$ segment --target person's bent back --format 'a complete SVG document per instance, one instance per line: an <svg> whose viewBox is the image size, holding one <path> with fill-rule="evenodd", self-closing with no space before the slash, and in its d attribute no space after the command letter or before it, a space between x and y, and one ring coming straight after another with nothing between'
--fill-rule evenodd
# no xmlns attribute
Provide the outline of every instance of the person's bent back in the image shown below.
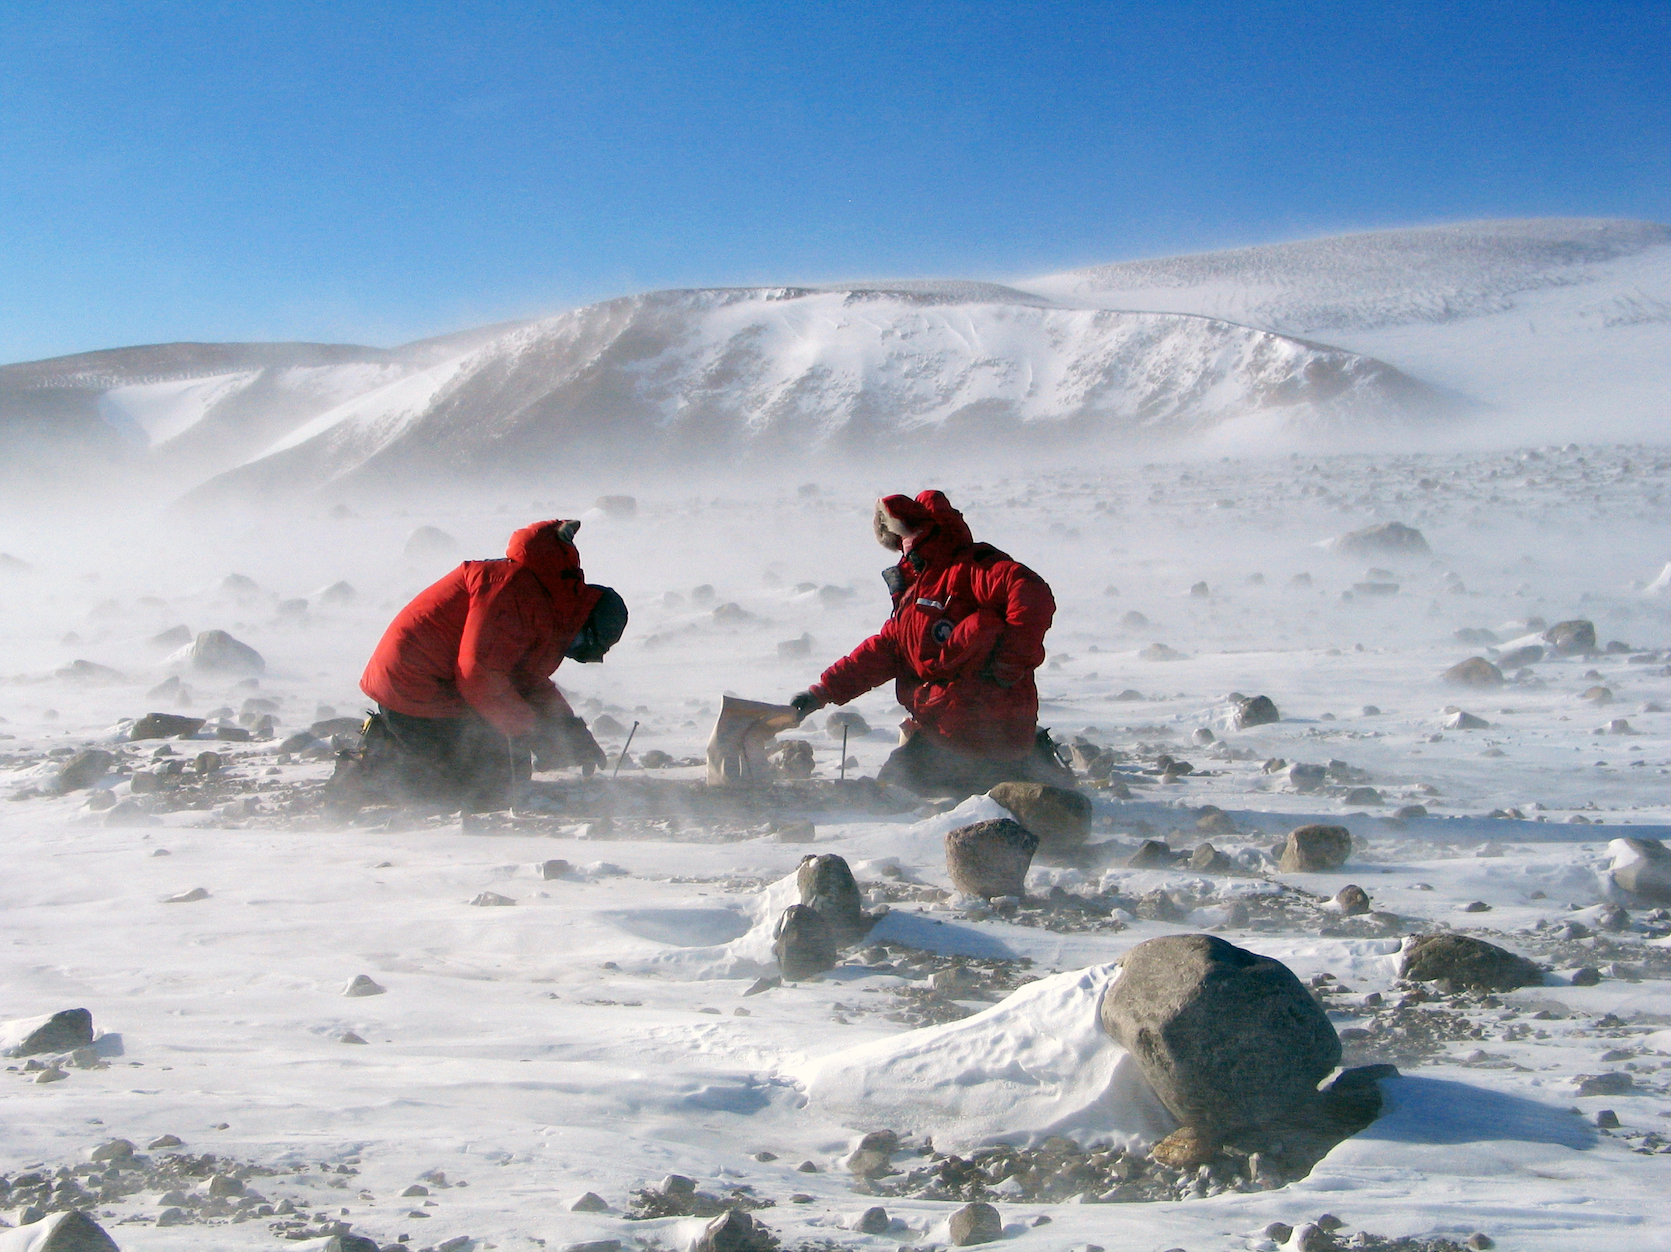
<svg viewBox="0 0 1671 1252"><path fill-rule="evenodd" d="M622 634L628 615L613 589L586 583L574 541L579 521L538 522L514 533L503 560L467 561L418 595L391 622L362 676L361 689L381 706L369 727L356 781L365 789L478 809L503 806L517 782L528 777L530 749L539 752L543 764L576 764L589 771L603 763L603 754L550 677L565 657L585 662L600 661Z"/></svg>

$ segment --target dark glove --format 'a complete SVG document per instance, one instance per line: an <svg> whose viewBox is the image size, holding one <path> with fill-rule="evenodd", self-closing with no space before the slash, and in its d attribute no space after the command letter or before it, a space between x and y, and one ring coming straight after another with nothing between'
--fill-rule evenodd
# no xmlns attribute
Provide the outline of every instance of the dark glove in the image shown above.
<svg viewBox="0 0 1671 1252"><path fill-rule="evenodd" d="M540 767L547 769L578 765L587 776L606 764L605 755L587 728L583 720L577 717L553 717L543 718L533 738L533 748L539 758Z"/></svg>
<svg viewBox="0 0 1671 1252"><path fill-rule="evenodd" d="M798 719L802 721L812 713L824 707L827 702L823 697L810 690L797 692L789 701L789 706L795 710Z"/></svg>

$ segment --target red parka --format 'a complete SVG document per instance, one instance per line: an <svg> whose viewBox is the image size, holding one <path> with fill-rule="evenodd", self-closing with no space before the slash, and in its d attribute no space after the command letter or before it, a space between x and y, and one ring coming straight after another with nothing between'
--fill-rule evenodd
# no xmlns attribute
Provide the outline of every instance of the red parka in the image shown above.
<svg viewBox="0 0 1671 1252"><path fill-rule="evenodd" d="M540 714L573 715L550 677L603 593L585 582L575 545L560 535L561 520L534 523L511 536L505 560L468 561L415 597L390 624L362 676L361 691L385 707L413 717L457 718L473 709L503 734L514 737L532 731Z"/></svg>
<svg viewBox="0 0 1671 1252"><path fill-rule="evenodd" d="M886 529L904 538L893 613L880 632L826 670L813 690L831 703L843 704L891 679L898 699L917 724L971 755L992 759L1019 759L1034 750L1039 702L1033 674L1045 657L1043 639L1053 620L1056 605L1049 587L1036 573L990 545L975 543L962 515L940 491L929 490L915 498L888 496L878 508L878 535L887 540Z"/></svg>

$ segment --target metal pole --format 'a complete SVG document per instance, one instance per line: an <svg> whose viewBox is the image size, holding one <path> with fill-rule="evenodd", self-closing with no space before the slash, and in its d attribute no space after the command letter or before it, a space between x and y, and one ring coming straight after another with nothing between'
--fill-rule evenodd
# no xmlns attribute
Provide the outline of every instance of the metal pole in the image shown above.
<svg viewBox="0 0 1671 1252"><path fill-rule="evenodd" d="M621 750L611 778L617 778L622 764L624 761L631 742L640 724L636 719L632 726L625 744Z"/></svg>
<svg viewBox="0 0 1671 1252"><path fill-rule="evenodd" d="M841 761L839 777L841 781L845 781L845 773L848 756L847 748L850 725L844 721L841 750Z"/></svg>

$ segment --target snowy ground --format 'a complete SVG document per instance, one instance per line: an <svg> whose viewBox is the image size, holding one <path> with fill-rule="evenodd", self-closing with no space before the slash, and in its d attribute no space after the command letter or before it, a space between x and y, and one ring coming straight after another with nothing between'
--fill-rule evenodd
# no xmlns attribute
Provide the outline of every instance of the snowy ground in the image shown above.
<svg viewBox="0 0 1671 1252"><path fill-rule="evenodd" d="M144 824L113 824L80 793L2 803L0 1018L88 1007L109 1062L42 1085L20 1069L0 1085L0 1176L76 1163L102 1139L179 1136L186 1150L294 1172L251 1182L312 1215L298 1234L339 1219L379 1241L429 1249L461 1235L503 1249L611 1238L683 1246L688 1219L625 1220L634 1190L680 1172L716 1193L747 1185L785 1246L944 1244L950 1203L886 1199L894 1228L871 1236L849 1228L870 1203L841 1164L861 1132L889 1126L948 1147L987 1139L1140 1142L1157 1129L1089 1019L1097 970L1142 938L1206 928L1350 989L1325 994L1354 1062L1396 1059L1387 1115L1299 1182L1274 1190L1153 1204L1002 1203L1016 1246L1209 1251L1265 1247L1264 1226L1336 1213L1351 1231L1461 1238L1482 1229L1510 1249L1671 1248L1662 1218L1670 1066L1667 924L1636 908L1628 931L1580 937L1567 922L1598 928L1609 838L1671 828L1671 600L1643 590L1671 557L1671 449L1580 447L1470 457L1326 457L939 478L976 530L1049 578L1061 603L1041 684L1046 725L1119 751L1132 801L1095 791L1102 858L1080 869L1034 868L1033 888L1106 901L1170 889L1187 914L1176 923L1039 908L1011 918L967 915L946 898L940 838L956 817L807 807L657 810L635 768L575 799L573 811L479 834L448 822L328 830L297 801L330 765L277 758L277 741L209 744L230 759L215 785L136 798ZM207 519L40 509L5 521L0 547L34 569L1 569L0 635L9 683L0 692L0 785L27 792L53 749L113 744L123 718L278 702L279 737L330 709L358 713L358 670L394 609L461 556L494 556L511 529L534 517L582 514L587 573L626 595L634 622L608 663L558 675L585 714L639 727L632 751L698 756L722 692L782 700L882 621L884 555L869 538L869 497L917 482L822 483L817 493L774 487L609 483L555 497ZM779 882L807 850L841 853L890 912L866 948L825 979L743 995L771 966L763 929L787 900ZM1437 924L1481 934L1551 966L1547 987L1394 1009L1397 936ZM1438 673L1485 648L1454 633L1479 628L1508 643L1533 619L1590 618L1613 655L1541 663L1491 693L1445 688ZM146 696L166 674L150 636L174 625L232 631L269 662L256 689L189 675L184 706ZM157 1227L148 1192L95 1209L125 1249L279 1246L269 1219ZM1279 875L1268 851L1301 818L1343 821L1362 846L1340 874ZM1142 837L1213 843L1256 873L1237 877L1121 868ZM1386 519L1421 527L1432 558L1341 558L1315 545L1333 535ZM849 745L867 775L886 757L898 711L882 690L854 705L877 730ZM1352 929L1322 904L1350 881L1401 922L1386 934ZM1228 692L1270 695L1285 720L1244 733L1225 726ZM926 993L925 976L961 959L983 973L960 1006ZM1267 759L1344 764L1324 791L1298 793ZM411 560L401 545L421 523L457 536L458 552ZM1575 1077L1632 1071L1634 1093L1579 1098ZM631 520L587 509L602 489L640 496ZM812 847L774 841L770 820L814 819ZM817 718L806 729L828 778L841 751ZM1180 783L1142 772L1164 751L1196 766ZM1442 730L1451 705L1490 723L1478 731ZM1206 804L1227 812L1235 833L1200 834ZM53 677L75 659L110 667L117 676ZM925 1055L946 1058L937 1082L907 1082ZM388 989L373 998L340 995L363 972ZM1374 786L1382 803L1346 805L1347 784ZM130 767L155 768L149 742L122 749ZM316 592L344 579L354 601L327 605ZM398 1193L437 1168L428 1203ZM548 881L533 867L554 857L574 868ZM472 907L482 891L514 899L514 907ZM570 1212L588 1190L613 1211ZM1602 970L1598 986L1570 985L1582 965ZM259 589L222 590L236 572ZM161 903L200 886L206 900Z"/></svg>

